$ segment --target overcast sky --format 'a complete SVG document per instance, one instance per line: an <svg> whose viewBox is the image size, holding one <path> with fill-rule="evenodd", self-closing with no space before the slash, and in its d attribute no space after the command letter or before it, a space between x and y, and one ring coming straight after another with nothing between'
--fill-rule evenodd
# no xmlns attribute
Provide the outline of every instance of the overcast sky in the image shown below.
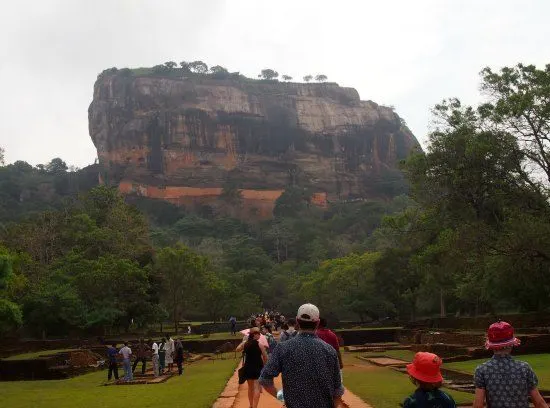
<svg viewBox="0 0 550 408"><path fill-rule="evenodd" d="M358 89L361 99L394 106L424 146L431 119L430 109L443 98L456 96L469 103L479 101L479 72L485 65L496 68L521 62L542 65L550 62L550 0L453 0L351 1L169 0L45 0L3 2L0 29L0 146L5 148L7 161L25 160L32 164L45 163L55 156L80 167L93 163L96 153L88 133L87 114L97 74L106 68L152 66L166 61L201 60L255 77L263 67L299 78L306 74L325 73L331 81Z"/></svg>

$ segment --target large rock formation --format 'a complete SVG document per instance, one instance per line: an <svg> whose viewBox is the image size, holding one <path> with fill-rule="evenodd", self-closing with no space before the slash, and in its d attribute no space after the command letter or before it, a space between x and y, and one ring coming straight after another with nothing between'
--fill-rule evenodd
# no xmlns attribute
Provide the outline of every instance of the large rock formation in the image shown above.
<svg viewBox="0 0 550 408"><path fill-rule="evenodd" d="M240 78L220 80L196 75L174 77L140 76L119 72L100 75L94 87L94 98L89 109L89 131L97 150L104 182L117 184L122 192L163 199L180 204L220 202L219 196L230 186L237 186L241 193L241 201L246 211L266 216L271 213L275 200L290 186L308 187L316 204L323 205L329 200L378 197L385 194L379 189L387 175L395 175L397 162L405 157L419 143L393 110L370 101L361 101L355 89L342 87L332 83L312 84L257 81Z"/></svg>

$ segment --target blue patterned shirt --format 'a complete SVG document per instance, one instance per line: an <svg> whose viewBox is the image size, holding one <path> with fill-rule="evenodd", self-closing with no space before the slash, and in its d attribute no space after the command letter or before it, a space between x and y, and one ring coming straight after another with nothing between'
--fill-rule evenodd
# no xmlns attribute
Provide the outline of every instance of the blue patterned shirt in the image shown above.
<svg viewBox="0 0 550 408"><path fill-rule="evenodd" d="M285 403L287 408L333 408L333 398L343 396L344 390L341 382L338 356L334 348L318 338L315 334L300 332L297 336L277 345L270 357L262 372L259 380L261 385L273 385L273 378L282 373L282 378Z"/></svg>
<svg viewBox="0 0 550 408"><path fill-rule="evenodd" d="M494 355L490 360L482 364L476 368L474 376L474 383L476 388L486 389L487 408L529 408L529 392L538 385L538 379L528 363L521 361L514 360L511 355Z"/></svg>

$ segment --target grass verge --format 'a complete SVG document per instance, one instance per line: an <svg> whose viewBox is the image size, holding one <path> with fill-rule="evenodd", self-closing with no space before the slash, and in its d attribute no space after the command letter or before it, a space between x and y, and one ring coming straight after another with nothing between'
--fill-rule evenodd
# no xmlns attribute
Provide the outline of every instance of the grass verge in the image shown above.
<svg viewBox="0 0 550 408"><path fill-rule="evenodd" d="M410 362L414 359L415 352L408 350L385 350L387 351L379 352L371 352L363 354L361 355L366 357L379 356L383 355L389 357L406 361Z"/></svg>
<svg viewBox="0 0 550 408"><path fill-rule="evenodd" d="M403 402L405 398L413 393L415 389L414 385L410 381L407 375L398 372L389 368L376 366L361 362L361 360L354 358L353 354L349 353L344 353L344 386L357 395L366 402L376 408L393 408L397 407ZM472 403L474 395L445 389L444 391L450 394L455 400L457 404L467 404Z"/></svg>
<svg viewBox="0 0 550 408"><path fill-rule="evenodd" d="M200 361L185 367L184 375L180 377L175 377L162 384L146 385L112 386L106 387L102 386L107 376L107 370L100 371L66 380L6 382L2 383L2 391L0 395L0 406L14 408L78 408L83 407L119 408L123 406L129 406L133 408L157 408L161 406L177 406L189 408L206 408L211 406L221 392L236 366L237 360L219 360L215 361Z"/></svg>
<svg viewBox="0 0 550 408"><path fill-rule="evenodd" d="M539 382L539 387L545 389L550 389L550 354L533 354L531 355L524 355L516 356L513 358L529 363L537 375ZM480 359L478 360L474 360L459 362L445 364L445 368L456 370L472 374L474 373L476 367L486 361L488 359Z"/></svg>

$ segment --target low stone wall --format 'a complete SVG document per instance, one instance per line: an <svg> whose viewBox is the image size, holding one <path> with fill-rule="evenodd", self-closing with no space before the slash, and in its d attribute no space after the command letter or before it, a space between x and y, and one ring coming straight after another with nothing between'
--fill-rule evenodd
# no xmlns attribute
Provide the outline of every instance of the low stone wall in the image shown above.
<svg viewBox="0 0 550 408"><path fill-rule="evenodd" d="M396 341L399 329L391 328L386 329L364 330L338 330L334 332L343 340L343 345L362 345L368 343L384 343Z"/></svg>
<svg viewBox="0 0 550 408"><path fill-rule="evenodd" d="M500 319L509 322L517 329L550 328L550 313L526 313L524 314L513 314L499 315L498 318L494 316L460 317L433 318L418 320L408 324L408 328L456 329L485 330L489 327L489 325Z"/></svg>
<svg viewBox="0 0 550 408"><path fill-rule="evenodd" d="M60 349L81 348L88 348L99 343L93 340L71 339L38 340L29 339L6 339L0 342L0 358L8 357L12 355L35 352Z"/></svg>
<svg viewBox="0 0 550 408"><path fill-rule="evenodd" d="M25 360L0 360L0 381L39 380L45 380L64 379L72 377L96 370L102 368L93 366L90 358L93 358L93 363L97 363L96 356L88 351L78 351L76 352L63 352L48 356Z"/></svg>

